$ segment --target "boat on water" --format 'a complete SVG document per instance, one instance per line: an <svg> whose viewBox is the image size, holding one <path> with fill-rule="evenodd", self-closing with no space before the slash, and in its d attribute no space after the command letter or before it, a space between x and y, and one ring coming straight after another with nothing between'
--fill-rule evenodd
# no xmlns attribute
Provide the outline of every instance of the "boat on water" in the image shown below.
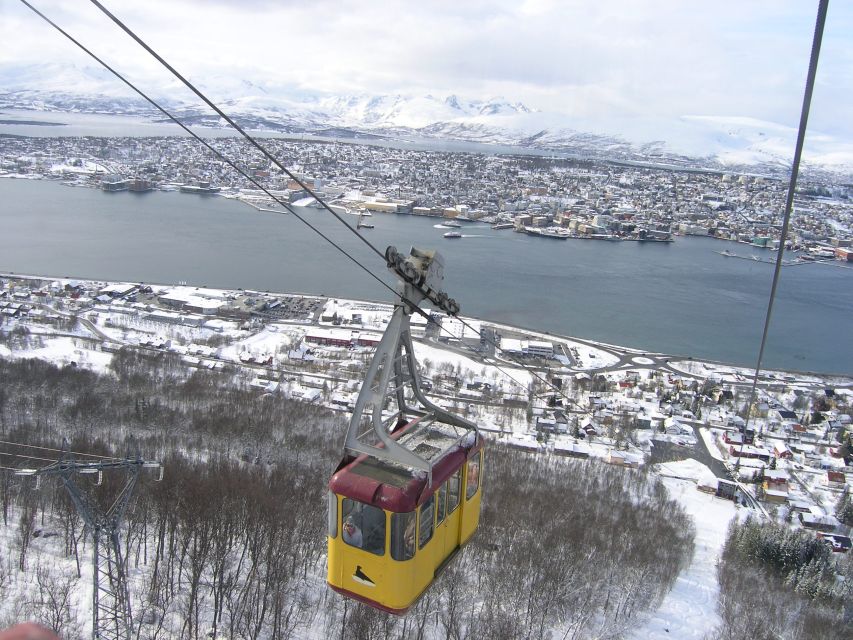
<svg viewBox="0 0 853 640"><path fill-rule="evenodd" d="M650 244L659 243L668 244L674 242L674 238L655 238L651 237L639 238L627 237L629 238L620 237L619 240L632 241L636 241L642 243L646 243Z"/></svg>
<svg viewBox="0 0 853 640"><path fill-rule="evenodd" d="M205 195L219 194L221 188L217 186L212 186L206 182L201 182L197 185L192 185L186 184L178 186L181 193L187 193Z"/></svg>
<svg viewBox="0 0 853 640"><path fill-rule="evenodd" d="M444 238L461 238L463 237L461 233L457 231L452 231L444 234L443 235Z"/></svg>
<svg viewBox="0 0 853 640"><path fill-rule="evenodd" d="M356 227L358 229L374 229L374 224L370 223L364 221L364 210L359 215L358 221Z"/></svg>
<svg viewBox="0 0 853 640"><path fill-rule="evenodd" d="M496 223L491 226L492 230L497 230L510 229L514 228L514 223L510 222L503 222L501 223Z"/></svg>
<svg viewBox="0 0 853 640"><path fill-rule="evenodd" d="M717 251L717 253L723 256L728 257L737 257L737 254L727 249L721 251Z"/></svg>
<svg viewBox="0 0 853 640"><path fill-rule="evenodd" d="M527 227L525 230L528 235L564 240L568 239L569 235L565 232L552 229L545 228Z"/></svg>
<svg viewBox="0 0 853 640"><path fill-rule="evenodd" d="M446 220L441 222L441 224L446 227L455 228L461 228L462 225L458 222L453 220Z"/></svg>

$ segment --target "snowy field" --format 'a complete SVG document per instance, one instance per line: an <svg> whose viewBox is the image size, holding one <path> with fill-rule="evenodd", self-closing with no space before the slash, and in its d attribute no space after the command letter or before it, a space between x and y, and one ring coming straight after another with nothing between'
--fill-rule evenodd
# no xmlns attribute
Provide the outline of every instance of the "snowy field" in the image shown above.
<svg viewBox="0 0 853 640"><path fill-rule="evenodd" d="M724 543L729 521L739 513L733 502L716 498L708 494L698 491L692 481L665 478L664 483L672 496L681 504L694 519L696 530L694 556L691 564L678 578L672 590L665 598L658 610L626 636L630 640L702 640L720 621L716 611L718 591L716 572L716 563ZM692 469L684 469L683 473L690 473Z"/></svg>

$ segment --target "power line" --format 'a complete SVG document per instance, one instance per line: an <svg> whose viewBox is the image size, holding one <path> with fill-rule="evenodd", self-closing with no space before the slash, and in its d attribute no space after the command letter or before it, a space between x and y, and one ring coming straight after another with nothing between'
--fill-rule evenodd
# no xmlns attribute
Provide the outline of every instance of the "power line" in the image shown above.
<svg viewBox="0 0 853 640"><path fill-rule="evenodd" d="M12 467L0 466L0 470L15 472L21 471L20 470L20 469Z"/></svg>
<svg viewBox="0 0 853 640"><path fill-rule="evenodd" d="M0 440L0 444L10 445L28 448L55 452L72 454L77 456L90 457L111 460L116 460L121 459L114 456L107 456L103 455L70 451L63 449L26 444L10 441Z"/></svg>
<svg viewBox="0 0 853 640"><path fill-rule="evenodd" d="M19 458L35 460L47 462L52 464L58 462L58 460L41 457L22 454L17 454L4 452L0 452L0 456Z"/></svg>

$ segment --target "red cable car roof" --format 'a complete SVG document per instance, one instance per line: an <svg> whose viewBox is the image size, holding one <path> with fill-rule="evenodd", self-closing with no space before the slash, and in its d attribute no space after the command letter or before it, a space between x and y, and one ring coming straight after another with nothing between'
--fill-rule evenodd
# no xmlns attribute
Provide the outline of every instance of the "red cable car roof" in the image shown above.
<svg viewBox="0 0 853 640"><path fill-rule="evenodd" d="M439 459L433 466L431 487L427 486L428 478L425 472L386 462L363 454L348 462L333 475L329 483L329 489L336 494L363 502L391 512L404 513L413 511L437 488L460 468L468 457L482 448L484 439L472 431L473 438L467 437ZM405 434L421 420L415 419L394 435L395 439Z"/></svg>

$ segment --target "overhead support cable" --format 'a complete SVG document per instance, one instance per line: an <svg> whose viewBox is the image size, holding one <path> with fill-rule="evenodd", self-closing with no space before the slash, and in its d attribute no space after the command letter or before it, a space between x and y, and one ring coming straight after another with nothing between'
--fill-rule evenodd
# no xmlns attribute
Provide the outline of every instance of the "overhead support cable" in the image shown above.
<svg viewBox="0 0 853 640"><path fill-rule="evenodd" d="M7 457L21 458L24 459L42 461L50 463L55 463L59 461L57 459L53 459L47 458L28 455L11 453L5 452L0 451L0 456Z"/></svg>
<svg viewBox="0 0 853 640"><path fill-rule="evenodd" d="M214 103L191 82L180 73L122 21L112 13L98 0L89 0L118 26L205 103L283 172L292 179L324 208L336 218L382 259L386 257L380 250L348 223L311 189L308 185L292 172L261 144L254 138L244 131L233 119Z"/></svg>
<svg viewBox="0 0 853 640"><path fill-rule="evenodd" d="M128 80L120 73L86 47L26 0L19 0L26 6L83 51L167 117L232 168L248 180L322 238L328 242L360 268L387 289L396 295L396 291L372 272L338 244L301 216L285 201L274 195L256 180L223 154L193 131L176 117Z"/></svg>
<svg viewBox="0 0 853 640"><path fill-rule="evenodd" d="M752 382L746 418L747 427L749 423L755 398L757 383L759 377L781 270L795 194L810 109L828 6L828 0L820 0L818 9L802 106L798 131L791 172L785 205L783 220L768 303L758 357Z"/></svg>
<svg viewBox="0 0 853 640"><path fill-rule="evenodd" d="M322 238L328 242L415 312L429 320L429 315L381 279L347 251L300 215L286 202L273 194L251 176L144 92L26 0L19 0L23 4L116 77L220 159L257 187ZM392 267L391 261L365 238L349 225L306 185L254 139L188 81L157 53L96 0L90 0L156 59L194 92L278 167L299 184L340 221ZM557 394L572 404L580 408L579 404L554 384L522 364L517 363L535 378L547 386L552 387ZM479 353L465 345L461 338L457 337L474 358L499 370L520 388L527 389L527 385L521 383L497 364L486 362ZM504 352L494 340L486 340L509 360L514 359ZM448 313L456 318L466 327L473 331L472 325L454 313Z"/></svg>

